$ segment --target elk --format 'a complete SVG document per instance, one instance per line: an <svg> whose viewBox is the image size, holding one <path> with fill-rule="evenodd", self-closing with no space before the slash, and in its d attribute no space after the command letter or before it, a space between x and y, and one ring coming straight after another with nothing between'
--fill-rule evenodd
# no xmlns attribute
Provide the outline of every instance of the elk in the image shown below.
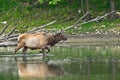
<svg viewBox="0 0 120 80"><path fill-rule="evenodd" d="M48 46L52 46L51 47L55 45L57 43L62 40L64 40L64 41L68 39L63 35L62 30L61 32L54 34L51 35L45 32L31 33L27 33L21 34L18 38L18 45L15 49L14 54L16 54L16 53L19 49L23 48L22 52L25 56L26 55L27 49L36 50L37 49L41 49L43 53L43 60L45 56L44 52L46 48L48 50L47 53L51 52L50 51L50 48L49 50Z"/></svg>

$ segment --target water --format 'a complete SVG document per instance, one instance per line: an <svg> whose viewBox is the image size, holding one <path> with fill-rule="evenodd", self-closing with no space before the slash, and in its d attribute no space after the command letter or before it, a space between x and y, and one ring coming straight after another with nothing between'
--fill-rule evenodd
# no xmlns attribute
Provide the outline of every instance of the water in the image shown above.
<svg viewBox="0 0 120 80"><path fill-rule="evenodd" d="M120 80L120 46L118 45L112 45L106 46L108 45L96 46L78 46L78 45L76 46L58 47L52 48L50 54L52 54L52 56L50 56L51 60L47 63L39 59L40 58L42 57L38 56L32 57L27 57L28 62L23 62L21 58L22 57L18 57L18 61L14 61L13 57L0 57L0 80ZM4 55L12 54L12 52L11 51L7 51L3 49L3 50L0 51L1 55L6 54ZM34 52L29 51L28 53L37 53L33 51ZM21 51L17 52L20 53L21 53Z"/></svg>

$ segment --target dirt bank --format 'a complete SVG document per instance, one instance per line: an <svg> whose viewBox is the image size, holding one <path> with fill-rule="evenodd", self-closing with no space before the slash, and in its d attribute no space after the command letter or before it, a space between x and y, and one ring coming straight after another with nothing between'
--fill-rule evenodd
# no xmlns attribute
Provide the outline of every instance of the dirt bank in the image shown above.
<svg viewBox="0 0 120 80"><path fill-rule="evenodd" d="M73 43L79 45L77 44L82 45L120 45L120 34L78 34L74 35L67 35L68 39L66 42L68 44L69 44Z"/></svg>

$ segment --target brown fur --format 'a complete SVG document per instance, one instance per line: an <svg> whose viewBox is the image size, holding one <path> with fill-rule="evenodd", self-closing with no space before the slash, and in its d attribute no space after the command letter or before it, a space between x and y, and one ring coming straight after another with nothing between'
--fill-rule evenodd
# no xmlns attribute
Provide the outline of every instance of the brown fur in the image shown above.
<svg viewBox="0 0 120 80"><path fill-rule="evenodd" d="M66 36L65 38L64 35L62 33L58 33L54 35L50 35L44 32L40 32L38 33L33 33L35 34L27 33L21 34L18 38L18 45L15 49L14 55L19 49L21 49L23 46L23 54L25 54L28 48L32 50L38 49L42 49L43 52L45 48L46 50L47 48L48 52L50 51L48 47L48 45L53 46L57 43L62 40L67 40Z"/></svg>

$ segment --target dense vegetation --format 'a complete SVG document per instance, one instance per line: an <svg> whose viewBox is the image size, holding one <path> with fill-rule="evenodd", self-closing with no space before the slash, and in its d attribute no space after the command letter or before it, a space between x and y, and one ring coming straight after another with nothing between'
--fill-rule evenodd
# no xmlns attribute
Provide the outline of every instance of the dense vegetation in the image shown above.
<svg viewBox="0 0 120 80"><path fill-rule="evenodd" d="M111 11L111 7L110 0L57 0L59 2L55 3L49 2L49 0L0 0L0 22L7 21L8 25L9 23L9 29L5 31L7 32L10 31L13 27L17 26L15 33L21 32L25 32L41 25L45 24L54 20L58 20L58 22L53 25L47 27L47 29L52 29L54 28L59 29L67 27L74 24L78 19L86 13L86 5L87 5L85 1L89 1L89 2L90 19L89 20L98 16L104 15L109 12ZM87 32L94 32L98 31L98 30L103 32L107 31L108 32L115 31L119 31L120 29L120 20L117 18L111 20L110 17L99 22L98 23L94 22L84 25L83 26L73 30L74 29L67 31L80 33ZM120 7L120 2L119 0L115 0L115 11L119 11ZM2 24L0 24L0 30L2 30L4 25ZM70 17L71 18L65 21L61 21L63 20ZM82 21L80 22L86 21L85 19ZM83 5L82 6L82 2L80 1L83 1ZM43 1L41 4L40 1Z"/></svg>

